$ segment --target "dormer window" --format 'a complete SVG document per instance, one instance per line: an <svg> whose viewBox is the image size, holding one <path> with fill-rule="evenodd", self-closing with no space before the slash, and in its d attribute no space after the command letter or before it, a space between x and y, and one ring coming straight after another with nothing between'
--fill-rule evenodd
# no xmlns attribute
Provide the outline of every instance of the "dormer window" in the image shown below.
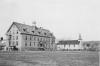
<svg viewBox="0 0 100 66"><path fill-rule="evenodd" d="M42 32L37 32L40 34Z"/></svg>
<svg viewBox="0 0 100 66"><path fill-rule="evenodd" d="M25 29L22 30L25 31Z"/></svg>
<svg viewBox="0 0 100 66"><path fill-rule="evenodd" d="M46 33L43 34L46 35Z"/></svg>
<svg viewBox="0 0 100 66"><path fill-rule="evenodd" d="M23 28L24 33L26 30L27 32L27 28Z"/></svg>
<svg viewBox="0 0 100 66"><path fill-rule="evenodd" d="M34 33L34 31L31 32Z"/></svg>

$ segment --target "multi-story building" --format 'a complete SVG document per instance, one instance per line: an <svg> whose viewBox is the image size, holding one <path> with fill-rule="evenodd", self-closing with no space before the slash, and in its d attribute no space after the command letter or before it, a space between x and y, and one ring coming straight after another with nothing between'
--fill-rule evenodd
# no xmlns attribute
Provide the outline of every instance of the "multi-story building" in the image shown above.
<svg viewBox="0 0 100 66"><path fill-rule="evenodd" d="M34 25L32 26L28 25L15 22L14 21L6 33L8 40L8 49L11 50L15 50L13 49L22 51L25 50L54 50L55 48L55 38L53 34L48 30L44 29L40 27L38 27Z"/></svg>

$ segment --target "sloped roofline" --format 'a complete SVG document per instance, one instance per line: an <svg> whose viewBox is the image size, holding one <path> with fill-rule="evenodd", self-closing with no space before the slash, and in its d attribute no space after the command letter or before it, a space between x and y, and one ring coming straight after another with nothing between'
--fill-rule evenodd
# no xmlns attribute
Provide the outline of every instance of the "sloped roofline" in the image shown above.
<svg viewBox="0 0 100 66"><path fill-rule="evenodd" d="M33 28L33 26L28 25L15 22L13 22L7 31L6 34L7 36L7 34L14 24L16 26L22 35L23 33L24 35L23 29L22 31L23 27ZM40 28L38 29L44 30L45 33L45 30L48 34L49 31L50 34L52 33L48 30L41 28L43 29ZM25 33L28 34L32 34L30 33ZM55 37L53 34L52 37ZM34 25L34 27L35 27L35 26ZM38 28L38 27L37 26L37 28ZM49 36L50 36L50 35L49 35Z"/></svg>
<svg viewBox="0 0 100 66"><path fill-rule="evenodd" d="M79 44L81 42L77 40L64 40L62 41L58 41L60 42L56 44L60 45L64 45L67 44L65 45L70 44Z"/></svg>
<svg viewBox="0 0 100 66"><path fill-rule="evenodd" d="M17 22L13 22L9 28L6 33L6 35L14 24L15 24L15 25L18 29L20 31L17 25L15 23Z"/></svg>

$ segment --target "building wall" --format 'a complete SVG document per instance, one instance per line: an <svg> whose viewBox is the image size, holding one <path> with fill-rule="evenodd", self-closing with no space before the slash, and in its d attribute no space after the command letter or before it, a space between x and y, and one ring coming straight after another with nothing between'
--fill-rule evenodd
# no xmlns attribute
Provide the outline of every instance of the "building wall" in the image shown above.
<svg viewBox="0 0 100 66"><path fill-rule="evenodd" d="M22 49L26 50L24 49L27 48L32 48L30 47L34 48L38 48L38 41L36 40L40 39L36 36L29 35L23 34L22 35Z"/></svg>
<svg viewBox="0 0 100 66"><path fill-rule="evenodd" d="M83 42L83 49L85 50L87 50L96 51L94 50L98 51L100 47L99 48L100 42L100 41L87 41Z"/></svg>
<svg viewBox="0 0 100 66"><path fill-rule="evenodd" d="M61 50L64 49L64 45L57 45L57 50Z"/></svg>
<svg viewBox="0 0 100 66"><path fill-rule="evenodd" d="M8 46L15 46L20 49L18 50L21 50L21 37L20 32L16 26L17 25L13 25L7 34L7 38L9 39L8 42ZM10 39L10 43L9 45L9 41ZM11 39L10 36L9 35L11 35Z"/></svg>
<svg viewBox="0 0 100 66"><path fill-rule="evenodd" d="M34 35L31 34L28 34L26 33L26 34L22 33L19 31L16 25L13 24L9 31L7 32L7 37L8 37L8 39L10 39L10 40L8 40L8 44L11 44L9 45L9 48L10 46L16 46L19 50L26 50L26 48L36 48L36 49L40 47L38 45L39 45L39 42L45 42L45 47L46 47L46 50L53 50L54 49L55 39L53 35L52 37L48 37L48 36L41 36L41 34L37 34L37 32L36 31ZM46 32L47 31L41 30L41 32L46 32L47 34L48 35L50 32ZM9 35L11 35L11 39ZM31 31L31 30L30 30ZM10 42L10 43L9 43Z"/></svg>
<svg viewBox="0 0 100 66"><path fill-rule="evenodd" d="M36 49L40 47L38 46L40 41L45 42L47 42L45 44L46 50L52 49L50 50L54 49L53 43L54 45L54 39L52 38L47 37L43 36L45 37L31 35L24 34L20 34L22 35L22 41L21 39L22 43L22 49L28 48L32 48Z"/></svg>
<svg viewBox="0 0 100 66"><path fill-rule="evenodd" d="M80 49L78 44L72 44L68 45L65 45L65 49L69 49L73 50L76 49Z"/></svg>
<svg viewBox="0 0 100 66"><path fill-rule="evenodd" d="M80 45L78 44L65 44L67 45L61 44L63 45L57 45L57 50L62 50L60 49L69 50L76 50L80 49Z"/></svg>

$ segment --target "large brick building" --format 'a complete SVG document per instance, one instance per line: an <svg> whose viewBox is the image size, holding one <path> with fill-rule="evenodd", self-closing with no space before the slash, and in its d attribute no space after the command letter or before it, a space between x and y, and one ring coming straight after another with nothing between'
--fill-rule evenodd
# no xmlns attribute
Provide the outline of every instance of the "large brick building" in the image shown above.
<svg viewBox="0 0 100 66"><path fill-rule="evenodd" d="M35 26L36 25L32 26L28 25L15 22L14 21L6 33L8 40L8 45L7 43L8 50L15 50L13 49L21 51L26 50L54 50L55 48L55 38L53 34L48 30Z"/></svg>

